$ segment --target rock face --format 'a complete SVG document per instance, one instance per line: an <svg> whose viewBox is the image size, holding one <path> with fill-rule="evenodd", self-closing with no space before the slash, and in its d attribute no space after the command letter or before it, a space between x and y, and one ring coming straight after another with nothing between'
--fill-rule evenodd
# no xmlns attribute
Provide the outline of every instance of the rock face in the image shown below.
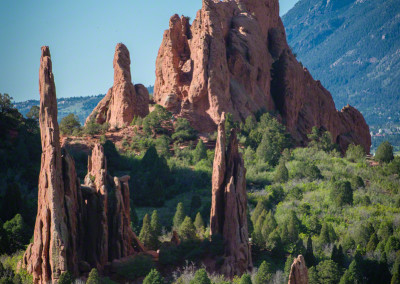
<svg viewBox="0 0 400 284"><path fill-rule="evenodd" d="M116 47L113 63L114 71L114 83L105 96L99 103L87 119L86 123L93 119L100 124L109 123L110 128L121 127L127 124L130 124L135 116L145 117L149 112L149 94L146 88L142 84L133 85L131 81L130 62L131 64L129 52L125 45L119 42Z"/></svg>
<svg viewBox="0 0 400 284"><path fill-rule="evenodd" d="M224 238L225 252L225 260L221 270L224 275L231 278L235 275L240 275L252 268L251 249L249 244L247 218L247 198L244 162L238 151L238 143L235 131L231 130L229 143L226 151L225 122L225 116L223 112L218 128L218 135L214 160L214 165L212 177L212 202L210 218L210 230L211 236L216 235L220 235Z"/></svg>
<svg viewBox="0 0 400 284"><path fill-rule="evenodd" d="M81 186L77 177L74 160L60 145L59 129L57 121L57 113L56 94L49 48L43 46L39 74L40 104L40 122L42 148L41 169L39 178L38 209L34 233L34 242L28 246L21 264L32 274L35 283L57 282L62 273L68 271L77 276L82 272L87 272L92 266L102 270L107 262L139 252L144 251L144 247L140 244L130 226L130 205L128 181L130 177L112 178L107 174L106 161L103 148L99 145L95 145L88 167L88 174L85 180L85 185Z"/></svg>
<svg viewBox="0 0 400 284"><path fill-rule="evenodd" d="M314 80L310 74L296 59L286 41L285 31L279 15L279 0L204 0L201 8L191 26L187 18L174 15L170 21L169 29L165 32L156 63L156 80L154 90L155 101L174 113L187 118L198 131L210 132L215 130L223 112L231 112L235 119L243 121L249 116L261 110L276 111L298 144L303 145L307 143L307 134L311 132L312 127L316 126L330 131L335 141L345 148L350 143L361 144L368 153L371 144L369 129L360 113L353 108L351 116L355 121L348 119L346 113L337 111L330 94L319 82Z"/></svg>
<svg viewBox="0 0 400 284"><path fill-rule="evenodd" d="M302 255L299 255L294 261L291 267L288 284L308 284L308 272L304 258Z"/></svg>

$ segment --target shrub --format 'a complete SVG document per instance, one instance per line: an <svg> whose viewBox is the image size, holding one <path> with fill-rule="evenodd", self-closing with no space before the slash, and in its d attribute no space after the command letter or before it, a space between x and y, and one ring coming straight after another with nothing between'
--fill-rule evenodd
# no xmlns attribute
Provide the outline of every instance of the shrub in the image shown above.
<svg viewBox="0 0 400 284"><path fill-rule="evenodd" d="M72 284L74 281L72 276L70 272L66 271L68 272L65 272L60 275L58 283L61 284Z"/></svg>
<svg viewBox="0 0 400 284"><path fill-rule="evenodd" d="M90 271L86 284L100 284L101 282L97 269L94 268Z"/></svg>
<svg viewBox="0 0 400 284"><path fill-rule="evenodd" d="M356 145L353 144L349 145L347 150L346 153L346 159L352 162L361 162L366 159L365 158L366 155L364 149L361 145Z"/></svg>
<svg viewBox="0 0 400 284"><path fill-rule="evenodd" d="M239 283L242 284L252 284L251 277L250 275L246 273L247 274L243 274L241 278Z"/></svg>
<svg viewBox="0 0 400 284"><path fill-rule="evenodd" d="M178 118L174 126L174 134L172 134L172 139L176 141L181 142L192 140L196 139L196 131L191 127L189 122L187 119L183 118Z"/></svg>
<svg viewBox="0 0 400 284"><path fill-rule="evenodd" d="M205 269L199 269L195 274L194 279L190 281L190 284L211 284L211 280L209 278Z"/></svg>
<svg viewBox="0 0 400 284"><path fill-rule="evenodd" d="M143 284L164 284L165 282L163 278L159 272L156 269L152 269L148 275L146 277L143 282Z"/></svg>
<svg viewBox="0 0 400 284"><path fill-rule="evenodd" d="M207 159L207 151L205 146L202 140L203 139L199 139L199 140L195 149L193 152L193 162L196 163L204 159Z"/></svg>
<svg viewBox="0 0 400 284"><path fill-rule="evenodd" d="M79 120L79 118L75 115L71 113L71 114L68 115L61 120L59 128L60 128L60 132L64 135L71 135L74 131L75 130L79 130L81 126Z"/></svg>
<svg viewBox="0 0 400 284"><path fill-rule="evenodd" d="M375 159L380 162L388 163L394 159L393 150L393 146L387 141L383 141L378 147L375 154Z"/></svg>
<svg viewBox="0 0 400 284"><path fill-rule="evenodd" d="M120 264L116 266L116 270L117 274L123 277L128 279L133 280L137 279L139 277L143 277L147 275L154 267L154 264L150 256L139 255L137 256L136 256L132 259L126 262Z"/></svg>
<svg viewBox="0 0 400 284"><path fill-rule="evenodd" d="M256 275L254 284L261 284L268 283L271 281L272 275L272 270L269 264L265 261L263 261L260 266Z"/></svg>

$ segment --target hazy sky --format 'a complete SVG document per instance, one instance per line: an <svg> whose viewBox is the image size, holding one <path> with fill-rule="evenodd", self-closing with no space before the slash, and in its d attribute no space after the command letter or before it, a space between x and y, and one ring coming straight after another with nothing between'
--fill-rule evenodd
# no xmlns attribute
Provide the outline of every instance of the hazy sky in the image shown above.
<svg viewBox="0 0 400 284"><path fill-rule="evenodd" d="M52 57L55 80L58 97L82 96L104 94L113 83L113 71L112 64L115 46L118 42L123 42L129 49L132 63L131 68L133 82L148 85L153 85L155 80L155 61L162 38L164 30L168 28L169 18L175 13L187 15L194 19L197 10L201 8L202 0L150 0L146 1L130 0L98 1L88 0L81 1L1 0L0 8L0 93L8 93L17 101L32 99L39 99L38 88L38 74L40 54L40 46L49 44ZM280 0L281 10L282 15L295 4L298 0Z"/></svg>

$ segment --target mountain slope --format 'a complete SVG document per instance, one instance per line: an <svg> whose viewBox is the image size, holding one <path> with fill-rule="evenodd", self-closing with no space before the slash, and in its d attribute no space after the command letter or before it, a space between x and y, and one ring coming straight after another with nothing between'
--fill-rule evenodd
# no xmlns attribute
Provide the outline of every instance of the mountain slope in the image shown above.
<svg viewBox="0 0 400 284"><path fill-rule="evenodd" d="M302 62L309 70L315 78L321 80L322 84L332 93L337 109L349 103L361 111L370 125L381 125L387 122L400 123L400 2L396 0L300 0L283 18L289 44Z"/></svg>

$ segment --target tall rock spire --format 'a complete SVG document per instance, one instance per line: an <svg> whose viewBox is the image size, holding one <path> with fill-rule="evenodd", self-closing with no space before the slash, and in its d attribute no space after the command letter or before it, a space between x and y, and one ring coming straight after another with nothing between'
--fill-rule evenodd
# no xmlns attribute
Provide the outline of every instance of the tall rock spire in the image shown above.
<svg viewBox="0 0 400 284"><path fill-rule="evenodd" d="M293 263L292 263L289 277L288 284L308 284L308 272L304 258L301 254L298 257L294 259Z"/></svg>
<svg viewBox="0 0 400 284"><path fill-rule="evenodd" d="M120 127L130 124L135 116L145 117L149 112L149 94L146 88L142 84L133 85L131 75L130 64L131 64L129 51L125 45L121 43L118 43L115 49L113 64L114 72L114 82L113 87L110 88L107 94L99 103L87 119L86 123L94 119L96 123L102 124L107 122L111 128Z"/></svg>
<svg viewBox="0 0 400 284"><path fill-rule="evenodd" d="M43 283L56 280L62 272L68 271L67 250L69 249L68 230L66 222L66 209L64 206L64 187L62 173L62 165L61 150L59 136L59 128L57 120L57 107L56 92L52 70L52 64L49 47L43 45L41 52L39 75L40 106L39 119L42 149L41 164L38 189L38 209L34 234L34 243L29 246L25 256L28 272L32 273L34 281Z"/></svg>
<svg viewBox="0 0 400 284"><path fill-rule="evenodd" d="M238 143L235 130L231 129L229 142L226 150L225 123L225 114L223 113L218 128L218 135L213 166L212 183L212 201L210 217L210 228L211 236L219 234L223 237L225 250L224 252L225 260L221 271L228 277L242 274L252 268L251 251L248 234L247 213L247 204L246 181L245 177L246 173L243 160L238 151Z"/></svg>

